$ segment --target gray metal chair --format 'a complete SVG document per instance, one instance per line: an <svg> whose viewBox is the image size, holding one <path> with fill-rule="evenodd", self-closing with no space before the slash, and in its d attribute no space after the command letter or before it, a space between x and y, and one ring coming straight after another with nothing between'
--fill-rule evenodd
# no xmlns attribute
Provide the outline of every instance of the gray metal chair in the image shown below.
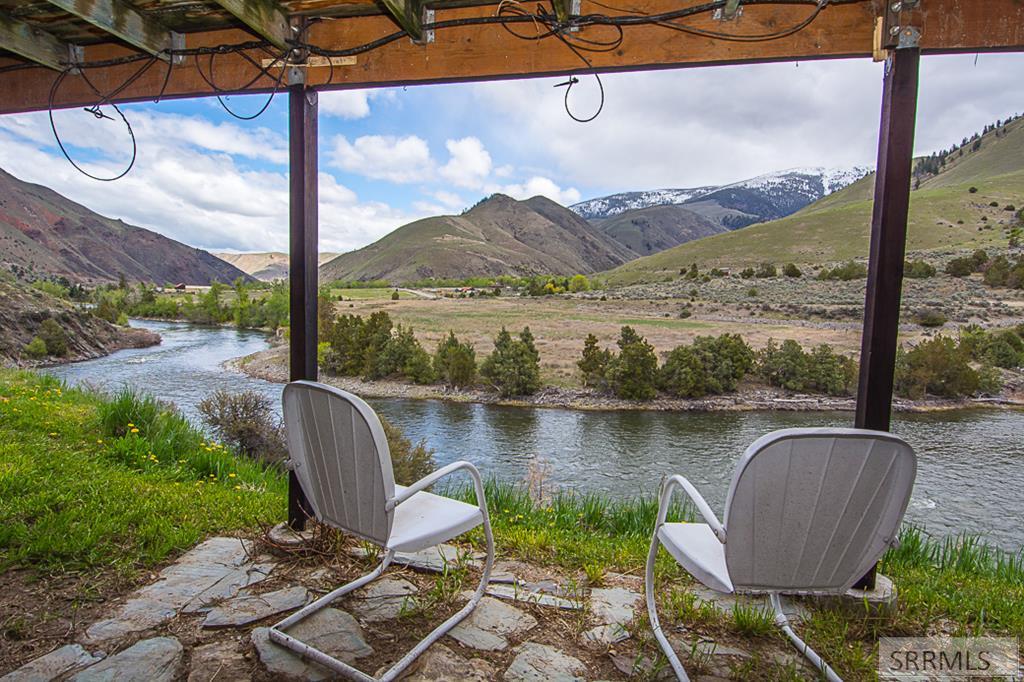
<svg viewBox="0 0 1024 682"><path fill-rule="evenodd" d="M480 584L466 605L440 625L378 679L394 681L413 660L469 614L483 597L494 561L494 546L483 485L479 472L470 462L451 463L407 487L395 484L387 441L380 420L369 405L355 395L316 382L296 381L286 386L282 397L290 458L289 467L295 472L315 519L379 546L384 550L382 562L374 571L327 594L269 628L270 639L350 679L369 681L377 679L287 634L285 630L344 595L378 578L393 560L395 552L416 552L449 540L482 524L487 546L487 555ZM473 480L477 506L426 492L436 481L459 471L466 471Z"/></svg>
<svg viewBox="0 0 1024 682"><path fill-rule="evenodd" d="M750 445L738 463L728 492L722 524L694 486L682 476L673 476L664 482L646 569L646 600L654 634L680 681L689 679L659 624L654 597L654 564L661 545L700 582L719 592L768 593L777 624L797 648L832 682L841 679L794 631L783 611L779 594L843 594L876 563L887 548L893 545L910 497L916 474L916 456L910 446L892 434L867 430L824 428L780 430L766 435ZM677 487L688 495L706 523L666 523L667 510Z"/></svg>

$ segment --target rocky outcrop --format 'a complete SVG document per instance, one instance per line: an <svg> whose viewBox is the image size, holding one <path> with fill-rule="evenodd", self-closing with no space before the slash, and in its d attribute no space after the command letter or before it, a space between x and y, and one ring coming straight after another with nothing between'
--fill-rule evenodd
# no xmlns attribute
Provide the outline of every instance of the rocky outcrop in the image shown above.
<svg viewBox="0 0 1024 682"><path fill-rule="evenodd" d="M160 336L152 331L118 326L96 317L88 310L49 295L25 285L0 281L0 365L10 367L29 367L84 360L103 356L124 348L139 348L160 344ZM39 333L44 321L53 319L64 333L67 349L66 354L33 357L24 349Z"/></svg>

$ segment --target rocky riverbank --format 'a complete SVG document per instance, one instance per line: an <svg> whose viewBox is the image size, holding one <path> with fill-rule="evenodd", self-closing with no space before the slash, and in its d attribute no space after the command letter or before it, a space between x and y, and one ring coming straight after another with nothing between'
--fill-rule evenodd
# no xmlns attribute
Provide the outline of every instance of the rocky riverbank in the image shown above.
<svg viewBox="0 0 1024 682"><path fill-rule="evenodd" d="M0 366L26 368L86 360L104 356L124 348L141 348L159 344L161 340L160 335L149 330L124 327L112 324L67 302L31 288L0 281ZM39 333L45 320L55 320L66 341L66 352L60 355L47 354L41 357L32 357L25 348Z"/></svg>
<svg viewBox="0 0 1024 682"><path fill-rule="evenodd" d="M765 410L788 411L853 411L856 403L852 397L840 398L821 395L794 394L782 390L753 385L743 386L738 393L697 399L682 399L663 397L641 402L620 399L591 389L548 387L531 396L509 399L502 398L492 391L476 389L470 390L450 388L439 385L418 385L397 381L364 381L356 377L321 375L320 381L367 398L426 399L526 407L586 410L717 411L742 411ZM288 382L288 349L280 346L230 361L228 365L253 377L279 383ZM993 399L939 400L913 401L895 398L894 409L904 412L924 412L999 406L1024 407L1024 398L1011 396Z"/></svg>

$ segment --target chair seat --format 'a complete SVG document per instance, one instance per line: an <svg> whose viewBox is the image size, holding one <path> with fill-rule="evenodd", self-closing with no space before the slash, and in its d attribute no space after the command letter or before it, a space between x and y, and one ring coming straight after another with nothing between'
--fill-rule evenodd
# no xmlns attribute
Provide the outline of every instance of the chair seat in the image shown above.
<svg viewBox="0 0 1024 682"><path fill-rule="evenodd" d="M397 506L394 511L392 529L387 548L399 552L415 552L447 541L483 523L483 515L479 507L456 500L426 492L418 492ZM405 490L405 486L395 485L396 496Z"/></svg>
<svg viewBox="0 0 1024 682"><path fill-rule="evenodd" d="M725 547L707 524L691 523L664 523L658 531L658 538L673 557L697 579L714 590L731 594L734 590L727 568L725 554Z"/></svg>

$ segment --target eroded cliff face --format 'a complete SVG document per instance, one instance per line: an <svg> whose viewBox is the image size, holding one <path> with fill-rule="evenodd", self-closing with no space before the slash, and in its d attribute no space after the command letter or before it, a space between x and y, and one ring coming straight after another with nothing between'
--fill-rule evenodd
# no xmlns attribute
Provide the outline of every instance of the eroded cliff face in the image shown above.
<svg viewBox="0 0 1024 682"><path fill-rule="evenodd" d="M160 336L150 331L117 326L95 316L90 312L24 284L0 281L0 365L11 367L28 367L83 360L103 356L120 349L145 347L160 344ZM34 359L25 348L40 332L41 325L48 319L54 320L63 331L66 339L67 352L62 356L49 355Z"/></svg>

